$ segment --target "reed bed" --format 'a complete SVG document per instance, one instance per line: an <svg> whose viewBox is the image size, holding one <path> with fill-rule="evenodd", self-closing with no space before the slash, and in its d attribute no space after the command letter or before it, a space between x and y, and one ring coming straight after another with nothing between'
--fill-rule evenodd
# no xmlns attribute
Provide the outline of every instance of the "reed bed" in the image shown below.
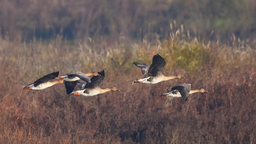
<svg viewBox="0 0 256 144"><path fill-rule="evenodd" d="M255 103L256 81L255 69L256 55L255 47L248 44L242 44L235 40L233 45L226 45L215 42L200 41L196 38L184 38L176 33L162 41L151 42L145 41L128 43L120 41L111 44L101 43L96 43L92 40L86 40L82 43L72 43L60 37L48 42L43 42L37 39L27 43L0 38L0 103L0 124L0 135L1 143L117 143L204 143L255 143L256 139L256 107ZM60 75L75 71L90 72L96 72L103 69L106 71L106 77L100 86L104 88L115 86L122 91L108 93L89 98L72 96L65 93L64 85L60 84L41 91L23 91L22 86L31 82L44 75L54 71L60 71ZM181 74L187 78L180 80L174 80L153 85L131 84L134 79L142 77L140 70L131 63L137 61L150 64L152 58L157 52L166 60L165 75L172 75ZM191 95L187 102L175 98L167 109L164 106L165 99L159 96L169 87L183 83L191 83L193 89L200 88L205 88L209 93Z"/></svg>

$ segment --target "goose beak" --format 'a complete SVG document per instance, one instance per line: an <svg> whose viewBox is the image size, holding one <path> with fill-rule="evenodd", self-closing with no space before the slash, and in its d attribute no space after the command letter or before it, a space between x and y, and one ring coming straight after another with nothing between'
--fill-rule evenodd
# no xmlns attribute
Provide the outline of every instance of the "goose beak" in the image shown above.
<svg viewBox="0 0 256 144"><path fill-rule="evenodd" d="M25 86L24 85L23 90L29 90L31 88L26 86Z"/></svg>
<svg viewBox="0 0 256 144"><path fill-rule="evenodd" d="M168 97L168 94L167 93L163 93L162 92L161 97Z"/></svg>
<svg viewBox="0 0 256 144"><path fill-rule="evenodd" d="M143 81L135 80L132 82L132 84L137 83L143 83Z"/></svg>
<svg viewBox="0 0 256 144"><path fill-rule="evenodd" d="M76 96L82 95L80 94L82 93L74 92L72 93L70 93Z"/></svg>

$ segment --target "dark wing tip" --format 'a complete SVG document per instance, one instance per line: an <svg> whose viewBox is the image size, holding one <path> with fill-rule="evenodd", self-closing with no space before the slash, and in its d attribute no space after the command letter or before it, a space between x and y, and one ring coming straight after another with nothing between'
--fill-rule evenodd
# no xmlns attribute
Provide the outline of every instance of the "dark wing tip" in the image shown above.
<svg viewBox="0 0 256 144"><path fill-rule="evenodd" d="M157 54L155 55L154 56L152 60L152 64L151 64L149 69L148 71L148 75L151 76L155 76L161 73L158 72L161 72L164 67L166 64L165 60L158 54Z"/></svg>
<svg viewBox="0 0 256 144"><path fill-rule="evenodd" d="M155 55L154 55L153 59L158 59L156 60L163 59L163 57L158 54L157 54Z"/></svg>
<svg viewBox="0 0 256 144"><path fill-rule="evenodd" d="M103 70L99 72L98 73L98 74L104 77L105 77L105 71Z"/></svg>
<svg viewBox="0 0 256 144"><path fill-rule="evenodd" d="M77 81L69 82L65 81L64 84L65 82L66 93L68 94L72 93L77 83Z"/></svg>
<svg viewBox="0 0 256 144"><path fill-rule="evenodd" d="M159 55L161 54L156 53L158 54L154 55L154 57L160 57L163 58Z"/></svg>
<svg viewBox="0 0 256 144"><path fill-rule="evenodd" d="M163 65L163 67L166 63L164 59L163 60L163 56L162 58L159 54L155 54L157 55L154 55L152 62L152 64Z"/></svg>
<svg viewBox="0 0 256 144"><path fill-rule="evenodd" d="M57 71L53 73L57 78L59 74L59 71Z"/></svg>
<svg viewBox="0 0 256 144"><path fill-rule="evenodd" d="M42 77L35 81L34 84L35 87L42 83L47 82L47 81L55 79L57 77L58 77L59 72L57 71L58 72L53 72Z"/></svg>
<svg viewBox="0 0 256 144"><path fill-rule="evenodd" d="M59 73L59 71L55 71L57 72L53 72L49 74L45 75L46 76L53 76L58 77Z"/></svg>

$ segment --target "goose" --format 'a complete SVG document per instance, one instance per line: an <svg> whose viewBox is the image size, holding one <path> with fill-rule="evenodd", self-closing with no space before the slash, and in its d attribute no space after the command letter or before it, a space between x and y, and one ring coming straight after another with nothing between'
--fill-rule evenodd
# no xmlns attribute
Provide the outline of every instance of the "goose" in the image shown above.
<svg viewBox="0 0 256 144"><path fill-rule="evenodd" d="M145 64L143 63L139 63L135 62L134 64L139 67L141 68L142 73L144 76L144 78L134 80L132 84L135 83L155 84L163 81L167 81L173 79L181 79L185 78L180 75L180 74L176 76L166 76L162 74L162 70L166 64L165 60L158 54L156 56L155 54L152 60L152 64L150 65Z"/></svg>
<svg viewBox="0 0 256 144"><path fill-rule="evenodd" d="M23 90L42 90L44 89L52 86L59 83L63 83L63 80L59 79L55 79L58 77L59 73L58 71L56 72L54 72L44 76L35 81L35 82L25 86L23 86Z"/></svg>
<svg viewBox="0 0 256 144"><path fill-rule="evenodd" d="M91 82L85 85L85 89L81 90L78 90L71 93L72 94L78 96L78 95L87 96L94 96L96 95L105 93L111 91L120 91L115 87L111 88L107 88L103 89L99 87L99 85L104 78L105 77L105 73L104 70L100 72L98 72L98 75L91 78Z"/></svg>
<svg viewBox="0 0 256 144"><path fill-rule="evenodd" d="M166 102L166 106L168 106L172 99L176 97L182 97L186 102L190 94L197 93L205 93L206 91L206 90L202 88L202 89L191 90L191 84L183 84L181 85L180 85L173 87L168 88L166 93L162 93L161 96L162 97L167 97Z"/></svg>
<svg viewBox="0 0 256 144"><path fill-rule="evenodd" d="M64 80L65 87L66 89L66 93L69 94L72 92L73 92L73 91L79 80L82 80L86 82L86 83L83 84L89 83L91 82L89 76L95 76L99 74L97 73L87 73L85 74L81 72L77 72L73 74L68 74L61 76L56 79L60 80Z"/></svg>

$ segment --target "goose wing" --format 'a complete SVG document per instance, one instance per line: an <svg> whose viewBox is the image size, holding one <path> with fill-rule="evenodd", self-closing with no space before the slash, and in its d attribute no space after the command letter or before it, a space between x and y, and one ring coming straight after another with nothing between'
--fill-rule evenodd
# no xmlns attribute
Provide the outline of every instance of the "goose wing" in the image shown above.
<svg viewBox="0 0 256 144"><path fill-rule="evenodd" d="M176 90L178 90L179 91L181 95L184 100L187 100L189 96L189 92L185 89L187 88L182 85L180 85L178 86L172 87L171 91ZM189 89L189 86L188 87Z"/></svg>
<svg viewBox="0 0 256 144"><path fill-rule="evenodd" d="M79 71L80 72L77 72L74 74L82 80L88 83L92 82L91 81L89 77L85 74Z"/></svg>
<svg viewBox="0 0 256 144"><path fill-rule="evenodd" d="M134 62L133 64L141 69L143 75L147 75L150 65L148 65L144 63Z"/></svg>
<svg viewBox="0 0 256 144"><path fill-rule="evenodd" d="M168 107L170 104L173 98L174 97L167 97L165 103L165 107Z"/></svg>
<svg viewBox="0 0 256 144"><path fill-rule="evenodd" d="M166 64L165 60L158 54L154 56L152 62L151 66L149 68L148 72L148 76L156 76L160 74L161 74L161 72L163 68Z"/></svg>
<svg viewBox="0 0 256 144"><path fill-rule="evenodd" d="M92 89L98 87L101 82L104 78L105 77L105 73L104 70L100 72L98 72L98 76L93 76L91 79L91 83L89 83L84 87L86 88L88 88Z"/></svg>
<svg viewBox="0 0 256 144"><path fill-rule="evenodd" d="M35 87L42 83L44 83L51 80L56 79L54 78L58 77L59 73L59 71L55 72L54 72L44 76L35 81L34 84Z"/></svg>
<svg viewBox="0 0 256 144"><path fill-rule="evenodd" d="M69 79L70 77L71 79L77 77L82 80L86 82L86 83L90 83L91 81L89 77L83 73L79 71L79 72L74 73L76 74L69 74L67 75ZM64 81L64 82L66 89L67 94L68 94L72 93L75 87L79 81L78 80L76 81Z"/></svg>
<svg viewBox="0 0 256 144"><path fill-rule="evenodd" d="M171 92L173 87L170 87L166 89L168 91L166 92Z"/></svg>
<svg viewBox="0 0 256 144"><path fill-rule="evenodd" d="M191 84L183 84L180 86L183 86L186 92L189 94L189 93L191 89Z"/></svg>
<svg viewBox="0 0 256 144"><path fill-rule="evenodd" d="M65 86L67 94L68 94L72 93L78 81L64 81Z"/></svg>

